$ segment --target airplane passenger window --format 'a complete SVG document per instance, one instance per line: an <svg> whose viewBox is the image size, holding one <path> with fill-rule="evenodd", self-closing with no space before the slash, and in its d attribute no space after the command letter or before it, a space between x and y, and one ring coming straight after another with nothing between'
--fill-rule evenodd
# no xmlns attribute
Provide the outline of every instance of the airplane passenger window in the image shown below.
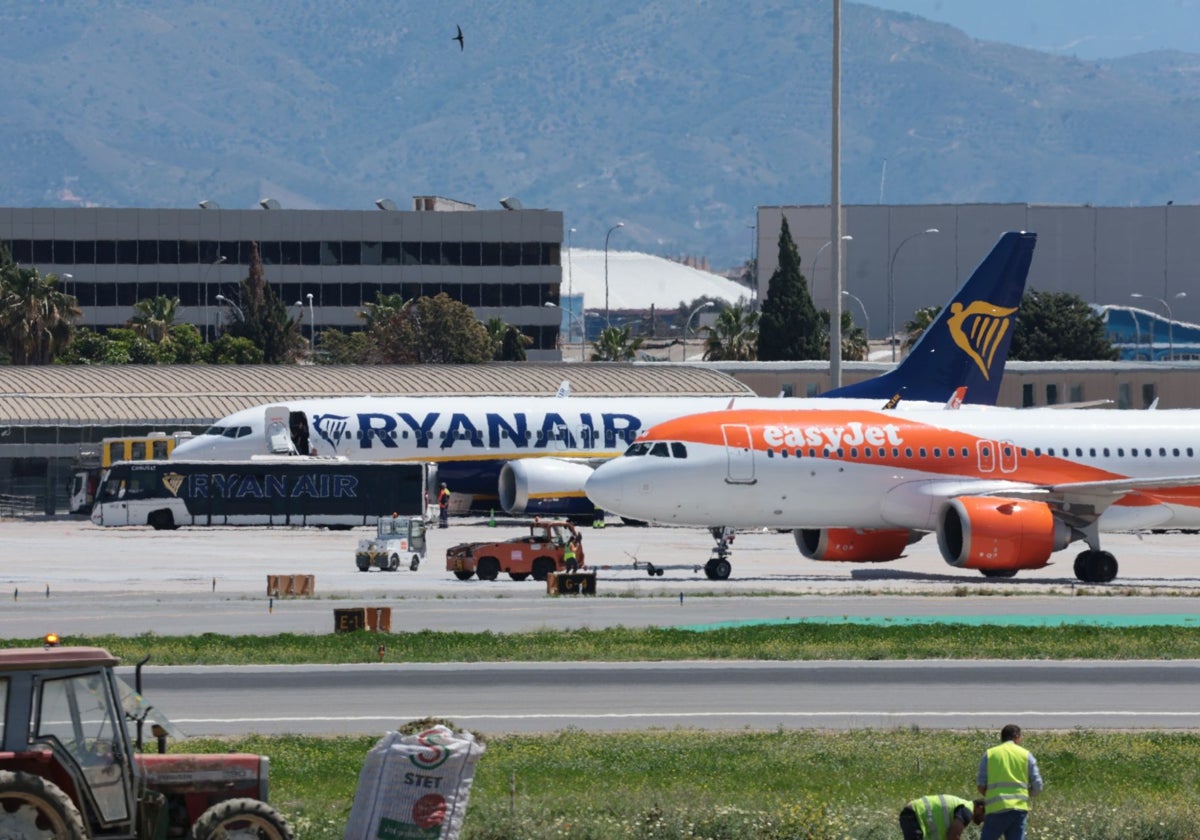
<svg viewBox="0 0 1200 840"><path fill-rule="evenodd" d="M857 459L858 455L858 451L856 447L850 449L850 454L851 458ZM786 457L786 451L785 454Z"/></svg>
<svg viewBox="0 0 1200 840"><path fill-rule="evenodd" d="M913 454L913 449L912 451L911 447L906 447L905 450L905 457L907 458L911 458Z"/></svg>
<svg viewBox="0 0 1200 840"><path fill-rule="evenodd" d="M1159 451L1160 456L1161 456L1165 457L1166 453L1166 452L1165 448L1160 448Z"/></svg>
<svg viewBox="0 0 1200 840"><path fill-rule="evenodd" d="M795 449L794 457L798 458L802 457L802 453L803 454L801 449L797 449L796 451Z"/></svg>
<svg viewBox="0 0 1200 840"><path fill-rule="evenodd" d="M1110 452L1109 448L1106 447L1102 449L1103 455L1106 458L1110 456Z"/></svg>
<svg viewBox="0 0 1200 840"><path fill-rule="evenodd" d="M940 448L936 447L933 450L933 457L935 458L939 458L941 457L941 453Z"/></svg>
<svg viewBox="0 0 1200 840"><path fill-rule="evenodd" d="M899 456L899 450L897 447L893 447L892 450L892 458L898 458Z"/></svg>
<svg viewBox="0 0 1200 840"><path fill-rule="evenodd" d="M672 457L681 459L687 457L687 453L686 446L680 442L671 442L671 449Z"/></svg>
<svg viewBox="0 0 1200 840"><path fill-rule="evenodd" d="M785 459L788 457L788 450L784 449L780 451L780 456Z"/></svg>
<svg viewBox="0 0 1200 840"><path fill-rule="evenodd" d="M1047 455L1051 457L1055 456L1055 450L1052 446L1047 449Z"/></svg>
<svg viewBox="0 0 1200 840"><path fill-rule="evenodd" d="M1096 451L1094 447L1089 449L1089 456L1091 457L1095 457L1096 455Z"/></svg>
<svg viewBox="0 0 1200 840"><path fill-rule="evenodd" d="M1186 449L1186 453L1188 457L1193 457L1193 450L1190 446Z"/></svg>
<svg viewBox="0 0 1200 840"><path fill-rule="evenodd" d="M844 450L840 448L837 450L837 454L838 458L844 458Z"/></svg>
<svg viewBox="0 0 1200 840"><path fill-rule="evenodd" d="M1131 457L1137 457L1138 455L1138 449L1136 448L1131 448L1130 453L1131 453Z"/></svg>
<svg viewBox="0 0 1200 840"><path fill-rule="evenodd" d="M1040 457L1042 453L1040 447L1035 447L1034 450L1034 455L1038 457Z"/></svg>
<svg viewBox="0 0 1200 840"><path fill-rule="evenodd" d="M1076 447L1076 448L1075 452L1077 457L1081 457L1082 455L1082 450L1080 447Z"/></svg>
<svg viewBox="0 0 1200 840"><path fill-rule="evenodd" d="M886 448L881 447L877 450L877 454L879 458L886 458Z"/></svg>
<svg viewBox="0 0 1200 840"><path fill-rule="evenodd" d="M1117 453L1118 457L1122 457L1124 456L1124 452L1123 448L1117 448Z"/></svg>
<svg viewBox="0 0 1200 840"><path fill-rule="evenodd" d="M1175 448L1171 451L1173 452L1173 457L1174 457L1178 458L1180 454L1179 448Z"/></svg>
<svg viewBox="0 0 1200 840"><path fill-rule="evenodd" d="M923 459L927 458L927 450L923 447L919 447L919 457Z"/></svg>
<svg viewBox="0 0 1200 840"><path fill-rule="evenodd" d="M967 447L962 447L961 452L961 457L966 458L970 457L969 456Z"/></svg>

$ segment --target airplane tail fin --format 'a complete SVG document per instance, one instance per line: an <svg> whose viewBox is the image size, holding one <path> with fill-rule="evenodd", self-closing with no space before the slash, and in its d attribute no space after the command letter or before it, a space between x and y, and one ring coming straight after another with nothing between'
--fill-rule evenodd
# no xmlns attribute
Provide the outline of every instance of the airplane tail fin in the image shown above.
<svg viewBox="0 0 1200 840"><path fill-rule="evenodd" d="M887 399L899 393L905 401L924 401L944 403L961 387L966 387L966 403L992 405L996 403L1012 336L1016 312L1022 298L1036 240L1036 233L1022 231L1005 233L924 333L912 350L894 370L871 379L826 392L822 397L851 397Z"/></svg>

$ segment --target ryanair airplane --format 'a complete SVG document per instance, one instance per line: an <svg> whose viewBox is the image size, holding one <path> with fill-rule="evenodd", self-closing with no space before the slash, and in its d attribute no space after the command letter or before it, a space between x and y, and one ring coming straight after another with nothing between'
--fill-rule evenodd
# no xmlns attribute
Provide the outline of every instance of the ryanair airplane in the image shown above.
<svg viewBox="0 0 1200 840"><path fill-rule="evenodd" d="M178 445L171 457L183 460L231 460L263 455L312 454L374 461L431 463L452 492L471 495L476 509L499 508L509 513L585 517L596 512L583 490L596 465L621 454L645 429L675 417L730 407L730 397L617 397L569 396L563 388L558 396L534 397L459 396L443 397L371 396L308 399L242 410L219 421L203 434ZM849 407L877 408L898 397L905 405L940 409L965 387L966 403L995 404L1012 335L1012 322L1024 290L1036 238L1032 232L1006 232L898 367L876 378L830 391L821 398L734 398L738 408Z"/></svg>

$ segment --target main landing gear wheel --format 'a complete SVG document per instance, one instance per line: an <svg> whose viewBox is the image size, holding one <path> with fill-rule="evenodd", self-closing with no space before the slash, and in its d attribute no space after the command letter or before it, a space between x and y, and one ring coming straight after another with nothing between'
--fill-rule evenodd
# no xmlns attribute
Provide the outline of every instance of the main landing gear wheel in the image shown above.
<svg viewBox="0 0 1200 840"><path fill-rule="evenodd" d="M731 564L726 560L722 558L715 558L709 560L704 567L704 571L709 580L724 580L728 579L731 573Z"/></svg>
<svg viewBox="0 0 1200 840"><path fill-rule="evenodd" d="M51 782L36 775L20 772L0 771L0 837L26 838L30 840L83 840L87 836L81 816L75 806L62 790Z"/></svg>
<svg viewBox="0 0 1200 840"><path fill-rule="evenodd" d="M1080 553L1074 561L1074 573L1079 580L1089 583L1107 583L1115 579L1118 571L1118 563L1114 556L1109 552L1101 550L1087 550Z"/></svg>

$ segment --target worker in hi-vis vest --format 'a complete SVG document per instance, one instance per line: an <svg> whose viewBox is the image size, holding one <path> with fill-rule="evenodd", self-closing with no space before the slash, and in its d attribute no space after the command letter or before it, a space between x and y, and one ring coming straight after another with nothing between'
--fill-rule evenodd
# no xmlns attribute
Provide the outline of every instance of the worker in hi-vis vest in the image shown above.
<svg viewBox="0 0 1200 840"><path fill-rule="evenodd" d="M973 823L977 825L983 823L985 807L983 799L969 800L947 794L925 796L907 803L900 813L899 822L904 840L959 840L967 826Z"/></svg>
<svg viewBox="0 0 1200 840"><path fill-rule="evenodd" d="M1043 785L1036 760L1030 752L1021 746L1022 734L1019 725L1007 724L1001 731L1001 744L987 750L980 762L977 775L978 790L985 800L985 814L980 840L1024 840L1030 800L1041 792Z"/></svg>

